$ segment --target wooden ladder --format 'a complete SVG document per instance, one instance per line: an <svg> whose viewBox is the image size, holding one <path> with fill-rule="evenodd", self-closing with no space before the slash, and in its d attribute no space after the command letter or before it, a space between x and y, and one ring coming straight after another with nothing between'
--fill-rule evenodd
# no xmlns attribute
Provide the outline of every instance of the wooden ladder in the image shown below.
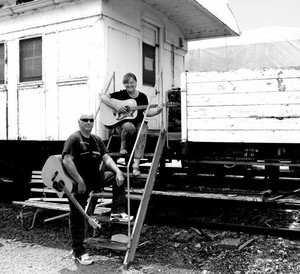
<svg viewBox="0 0 300 274"><path fill-rule="evenodd" d="M94 245L98 247L112 249L126 252L125 257L123 263L124 268L128 268L129 263L134 260L135 254L139 241L141 232L144 222L150 198L154 185L156 178L157 171L160 163L163 151L166 141L166 134L165 130L160 130L162 131L150 132L149 134L153 136L157 137L154 153L145 153L145 157L152 158L150 165L150 168L148 174L140 173L142 174L135 178L131 178L131 180L144 181L145 183L144 187L142 191L143 195L138 195L132 191L131 187L127 188L127 198L130 200L140 200L139 206L134 220L128 223L128 239L127 243L120 243L109 241L104 241L103 239L91 238L86 241L89 244ZM118 152L110 152L111 156L115 158L121 157ZM95 216L98 221L108 222L107 219ZM98 198L104 193L94 193L93 197ZM112 140L110 136L108 144L108 149L110 149L110 145ZM106 193L109 195L112 193ZM127 176L128 181L129 176ZM130 182L128 185L130 186Z"/></svg>
<svg viewBox="0 0 300 274"><path fill-rule="evenodd" d="M128 268L129 263L133 261L138 244L141 232L147 211L148 206L150 198L153 188L156 176L160 161L163 151L166 139L166 131L162 130L159 135L151 165L149 172L144 189L143 194L138 210L135 220L133 230L131 236L128 243L128 248L124 260L123 264L124 268Z"/></svg>

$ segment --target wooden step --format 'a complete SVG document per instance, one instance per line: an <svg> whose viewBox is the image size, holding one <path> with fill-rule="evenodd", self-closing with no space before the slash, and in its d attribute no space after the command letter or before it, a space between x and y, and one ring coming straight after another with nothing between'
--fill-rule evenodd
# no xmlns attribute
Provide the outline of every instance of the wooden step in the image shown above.
<svg viewBox="0 0 300 274"><path fill-rule="evenodd" d="M109 155L113 158L129 158L130 156L130 151L128 154L124 155L123 155L118 152L109 152ZM145 159L150 159L148 158L152 159L154 154L155 153L145 153L144 156Z"/></svg>
<svg viewBox="0 0 300 274"><path fill-rule="evenodd" d="M113 190L110 188L105 188L105 191L100 192L96 192L92 194L92 197L96 197L101 198L99 197L108 198L112 198L112 194L113 195L111 191ZM135 194L130 194L130 198L133 200L141 200L141 194L139 193Z"/></svg>
<svg viewBox="0 0 300 274"><path fill-rule="evenodd" d="M47 209L63 211L69 211L69 204L61 203L50 202L36 201L31 201L27 200L25 201L13 201L13 204L16 204L21 205L34 207L43 209Z"/></svg>
<svg viewBox="0 0 300 274"><path fill-rule="evenodd" d="M104 248L121 251L126 251L127 249L127 243L123 243L111 241L110 239L98 238L87 238L86 240L85 238L85 243L92 247L96 248L97 249Z"/></svg>
<svg viewBox="0 0 300 274"><path fill-rule="evenodd" d="M57 193L55 190L50 188L45 187L43 188L31 188L30 191L32 192L47 193Z"/></svg>
<svg viewBox="0 0 300 274"><path fill-rule="evenodd" d="M148 134L146 135L151 136L159 136L160 132L160 129L148 129ZM113 137L117 137L120 138L120 135L118 134L114 131L112 134Z"/></svg>
<svg viewBox="0 0 300 274"><path fill-rule="evenodd" d="M99 214L100 215L94 214L90 216L98 221L98 222L103 223L119 224L122 225L128 225L128 222L126 221L110 221L110 213L109 215L105 215ZM134 224L134 219L129 223L133 226ZM96 211L95 213L97 213Z"/></svg>

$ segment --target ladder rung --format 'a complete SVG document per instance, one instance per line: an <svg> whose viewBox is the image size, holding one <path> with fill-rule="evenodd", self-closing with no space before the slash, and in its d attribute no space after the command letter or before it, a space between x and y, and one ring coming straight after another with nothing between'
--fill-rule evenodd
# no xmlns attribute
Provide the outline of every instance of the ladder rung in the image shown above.
<svg viewBox="0 0 300 274"><path fill-rule="evenodd" d="M111 198L113 196L112 192L108 192L104 191L105 192L94 193L93 192L92 197L96 197L100 198L102 197ZM130 194L130 198L133 200L141 200L141 196L143 195L140 194Z"/></svg>
<svg viewBox="0 0 300 274"><path fill-rule="evenodd" d="M127 250L127 243L121 243L112 241L107 239L95 238L87 238L85 241L85 243L96 248L106 248L114 250L125 251Z"/></svg>
<svg viewBox="0 0 300 274"><path fill-rule="evenodd" d="M123 221L111 222L110 219L110 213L107 217L107 215L101 215L93 214L91 217L96 219L97 221L105 223L111 223L123 225L128 225L128 221ZM133 220L129 223L132 225L134 225L134 220Z"/></svg>
<svg viewBox="0 0 300 274"><path fill-rule="evenodd" d="M31 190L30 188L31 192L35 192L50 193L58 193L54 190L49 188L31 188Z"/></svg>
<svg viewBox="0 0 300 274"><path fill-rule="evenodd" d="M109 155L112 157L128 158L130 157L130 154L124 155L123 155L118 152L109 152ZM145 160L147 158L153 158L154 154L155 153L145 153L144 156Z"/></svg>

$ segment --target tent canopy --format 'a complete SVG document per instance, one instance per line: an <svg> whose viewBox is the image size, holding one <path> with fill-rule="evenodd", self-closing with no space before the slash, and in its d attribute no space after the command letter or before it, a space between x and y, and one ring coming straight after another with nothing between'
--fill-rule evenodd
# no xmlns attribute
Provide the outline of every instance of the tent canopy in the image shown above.
<svg viewBox="0 0 300 274"><path fill-rule="evenodd" d="M189 51L186 57L186 68L190 71L225 71L243 68L253 69L255 68L278 67L295 67L300 66L300 28L268 27L259 29L242 33L240 37L232 37L189 43Z"/></svg>

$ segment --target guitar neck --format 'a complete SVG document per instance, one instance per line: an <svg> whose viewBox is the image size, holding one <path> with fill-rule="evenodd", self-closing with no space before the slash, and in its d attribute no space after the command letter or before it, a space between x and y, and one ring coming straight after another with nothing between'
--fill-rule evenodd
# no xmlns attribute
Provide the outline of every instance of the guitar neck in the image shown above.
<svg viewBox="0 0 300 274"><path fill-rule="evenodd" d="M142 105L138 106L130 107L130 110L136 110L147 109L148 107L148 105ZM158 106L157 104L153 104L148 108L154 108Z"/></svg>
<svg viewBox="0 0 300 274"><path fill-rule="evenodd" d="M89 216L87 214L83 209L81 206L70 191L69 191L64 185L63 190L66 195L71 201L73 204L79 211L88 222L94 229L99 228L101 228L101 225L98 224L98 222Z"/></svg>
<svg viewBox="0 0 300 274"><path fill-rule="evenodd" d="M63 190L67 197L71 200L73 204L80 212L84 217L88 218L88 216L86 216L86 213L75 198L71 192L70 192L64 185Z"/></svg>

